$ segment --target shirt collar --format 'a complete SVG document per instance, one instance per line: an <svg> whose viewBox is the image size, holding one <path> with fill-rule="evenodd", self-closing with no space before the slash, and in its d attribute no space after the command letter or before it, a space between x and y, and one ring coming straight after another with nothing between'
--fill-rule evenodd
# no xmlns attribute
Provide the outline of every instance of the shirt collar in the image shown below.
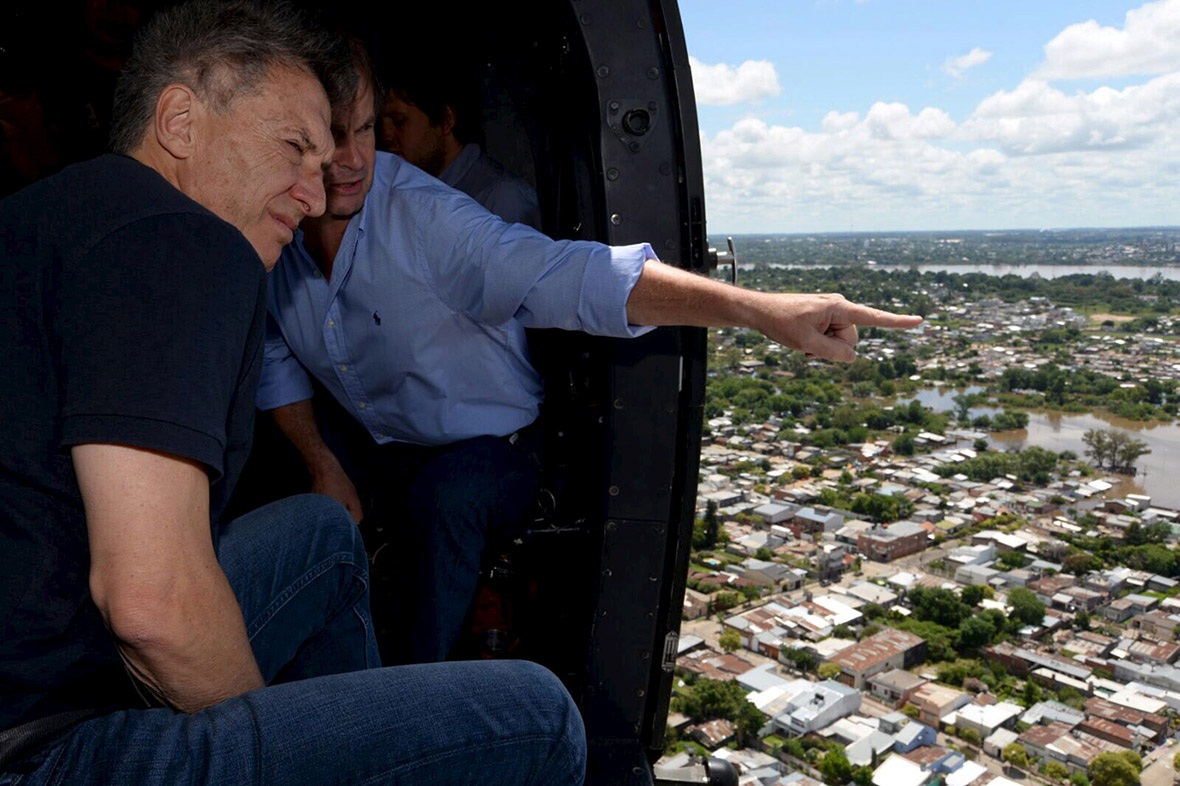
<svg viewBox="0 0 1180 786"><path fill-rule="evenodd" d="M475 143L470 143L465 145L459 154L439 176L439 180L451 187L455 188L471 169L482 153L479 145Z"/></svg>

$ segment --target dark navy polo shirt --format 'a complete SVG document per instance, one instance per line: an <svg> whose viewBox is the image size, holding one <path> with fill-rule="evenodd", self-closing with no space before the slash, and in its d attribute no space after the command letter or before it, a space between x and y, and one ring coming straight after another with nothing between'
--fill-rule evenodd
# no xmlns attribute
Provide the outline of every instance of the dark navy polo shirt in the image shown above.
<svg viewBox="0 0 1180 786"><path fill-rule="evenodd" d="M249 450L265 313L265 269L242 233L178 191L153 170L126 156L107 155L73 167L0 201L0 483L0 729L61 712L138 706L137 696L88 590L89 554L83 506L68 449L80 443L113 443L145 448L196 460L206 467L211 483L211 509L216 523Z"/></svg>

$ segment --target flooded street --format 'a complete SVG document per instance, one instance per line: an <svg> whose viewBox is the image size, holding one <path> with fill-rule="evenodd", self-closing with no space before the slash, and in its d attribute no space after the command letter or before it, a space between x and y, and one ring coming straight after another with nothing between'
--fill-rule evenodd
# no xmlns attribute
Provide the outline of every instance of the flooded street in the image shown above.
<svg viewBox="0 0 1180 786"><path fill-rule="evenodd" d="M1138 493L1150 495L1154 504L1172 508L1180 508L1180 477L1176 474L1180 467L1180 426L1155 422L1132 421L1103 412L1080 414L1027 411L1030 418L1028 429L993 433L989 440L998 447L1015 448L1035 445L1055 451L1071 450L1081 458L1085 459L1085 447L1081 438L1086 430L1102 428L1116 428L1146 442L1152 452L1140 458L1137 464L1139 474L1120 483L1116 488L1117 494Z"/></svg>
<svg viewBox="0 0 1180 786"><path fill-rule="evenodd" d="M989 440L997 449L1018 449L1034 445L1058 452L1069 450L1085 460L1085 447L1081 437L1089 429L1116 428L1146 442L1151 451L1137 462L1139 474L1118 484L1115 490L1118 494L1138 493L1151 495L1154 504L1180 509L1180 425L1129 420L1103 412L1075 414L1019 409L1029 415L1028 429L989 433ZM984 390L979 386L957 389L940 386L919 391L916 395L897 399L900 404L916 399L924 405L940 412L954 411L954 396L966 393L978 393ZM994 407L973 407L971 415L994 414L1000 410Z"/></svg>

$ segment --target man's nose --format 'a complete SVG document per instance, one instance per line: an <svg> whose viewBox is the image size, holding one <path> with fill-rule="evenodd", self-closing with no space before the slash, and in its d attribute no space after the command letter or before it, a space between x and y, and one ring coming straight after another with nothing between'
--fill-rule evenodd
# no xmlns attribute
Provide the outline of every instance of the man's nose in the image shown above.
<svg viewBox="0 0 1180 786"><path fill-rule="evenodd" d="M299 202L306 216L315 217L322 215L326 208L326 195L323 180L323 173L318 167L313 170L306 169L291 191L291 196Z"/></svg>
<svg viewBox="0 0 1180 786"><path fill-rule="evenodd" d="M340 167L354 170L362 168L365 164L360 154L360 149L355 140L351 139L342 144L337 145L334 159L334 163Z"/></svg>

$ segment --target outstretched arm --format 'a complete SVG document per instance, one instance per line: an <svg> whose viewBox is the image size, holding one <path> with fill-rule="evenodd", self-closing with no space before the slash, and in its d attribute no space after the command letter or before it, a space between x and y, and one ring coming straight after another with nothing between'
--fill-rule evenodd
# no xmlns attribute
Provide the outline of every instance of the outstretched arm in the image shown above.
<svg viewBox="0 0 1180 786"><path fill-rule="evenodd" d="M849 363L856 358L857 326L892 328L911 328L921 323L922 317L896 314L849 302L840 294L782 294L764 293L732 286L649 259L626 302L629 322L639 325L684 325L706 327L736 326L754 329L783 345L822 358Z"/></svg>

